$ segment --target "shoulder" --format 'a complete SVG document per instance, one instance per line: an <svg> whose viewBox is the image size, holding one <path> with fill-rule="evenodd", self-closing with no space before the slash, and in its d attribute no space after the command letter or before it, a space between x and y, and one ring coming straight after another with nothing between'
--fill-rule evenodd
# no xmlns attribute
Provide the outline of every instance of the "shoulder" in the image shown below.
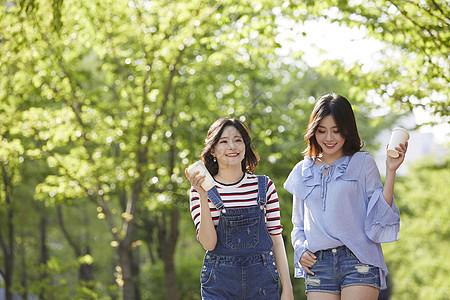
<svg viewBox="0 0 450 300"><path fill-rule="evenodd" d="M304 159L300 161L295 165L291 171L291 174L298 173L301 175L305 169L309 169L313 167L314 165L314 159L313 159L309 157L304 157Z"/></svg>
<svg viewBox="0 0 450 300"><path fill-rule="evenodd" d="M274 183L268 175L264 175L248 174L249 180L251 180L253 182L265 181L268 187L274 186Z"/></svg>
<svg viewBox="0 0 450 300"><path fill-rule="evenodd" d="M242 183L254 183L258 181L258 178L260 175L253 174L247 173L246 172L241 182Z"/></svg>
<svg viewBox="0 0 450 300"><path fill-rule="evenodd" d="M363 151L359 151L350 156L346 156L342 161L337 167L337 178L341 178L345 180L357 180L364 172L367 168L367 163L371 164L372 160L374 163L374 160L371 154Z"/></svg>
<svg viewBox="0 0 450 300"><path fill-rule="evenodd" d="M374 168L377 168L376 165L375 159L373 157L369 152L360 151L352 155L349 163L347 173L353 173L353 175L359 175L368 171L369 171Z"/></svg>
<svg viewBox="0 0 450 300"><path fill-rule="evenodd" d="M299 161L296 165L296 167L309 167L313 166L315 161L314 158L313 158L306 156L302 159L304 160Z"/></svg>
<svg viewBox="0 0 450 300"><path fill-rule="evenodd" d="M363 151L359 151L357 152L351 156L351 161L358 162L363 162L367 159L373 159L372 155L368 152Z"/></svg>
<svg viewBox="0 0 450 300"><path fill-rule="evenodd" d="M369 162L374 161L374 159L370 153L368 152L362 151L358 151L360 152L357 152L352 155L347 156L343 163L345 165L351 166L354 167L356 166L365 164Z"/></svg>
<svg viewBox="0 0 450 300"><path fill-rule="evenodd" d="M296 164L288 176L284 184L284 188L289 192L297 196L304 196L308 194L312 189L315 185L320 184L320 179L318 176L314 176L313 168L314 164L314 160L306 156L304 159Z"/></svg>
<svg viewBox="0 0 450 300"><path fill-rule="evenodd" d="M376 166L376 163L374 158L369 152L365 152L361 151L354 154L351 160L351 164L355 165L359 165L364 166L364 169Z"/></svg>

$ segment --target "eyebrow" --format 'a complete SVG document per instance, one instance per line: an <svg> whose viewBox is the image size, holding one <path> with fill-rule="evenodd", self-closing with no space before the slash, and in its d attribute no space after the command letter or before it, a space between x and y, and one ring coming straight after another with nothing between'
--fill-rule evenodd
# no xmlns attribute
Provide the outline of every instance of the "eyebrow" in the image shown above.
<svg viewBox="0 0 450 300"><path fill-rule="evenodd" d="M318 128L327 128L327 127L319 125ZM339 128L337 125L332 127L330 128Z"/></svg>
<svg viewBox="0 0 450 300"><path fill-rule="evenodd" d="M236 138L241 138L243 137L239 135L236 135L231 137L232 139L233 137ZM227 136L226 137L222 137L218 140L229 138L231 138Z"/></svg>

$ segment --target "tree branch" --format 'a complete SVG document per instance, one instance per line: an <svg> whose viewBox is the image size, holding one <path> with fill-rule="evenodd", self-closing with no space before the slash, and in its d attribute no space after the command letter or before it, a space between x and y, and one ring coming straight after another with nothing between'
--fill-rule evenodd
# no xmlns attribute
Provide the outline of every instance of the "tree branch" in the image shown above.
<svg viewBox="0 0 450 300"><path fill-rule="evenodd" d="M63 214L62 209L60 205L57 206L57 211L58 223L61 229L64 236L68 242L74 250L77 257L80 257L81 255L81 250L75 242L71 237L65 226L63 219Z"/></svg>

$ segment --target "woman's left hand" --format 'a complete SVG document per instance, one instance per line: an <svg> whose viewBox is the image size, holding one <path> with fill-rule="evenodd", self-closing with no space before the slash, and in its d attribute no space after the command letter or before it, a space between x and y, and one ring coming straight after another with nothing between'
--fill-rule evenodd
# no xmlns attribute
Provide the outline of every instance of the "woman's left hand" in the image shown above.
<svg viewBox="0 0 450 300"><path fill-rule="evenodd" d="M386 160L386 164L387 170L390 170L395 172L403 162L405 158L406 153L408 146L408 142L404 143L406 144L400 144L400 147L396 147L395 150L399 153L399 157L396 158L390 157L388 154Z"/></svg>

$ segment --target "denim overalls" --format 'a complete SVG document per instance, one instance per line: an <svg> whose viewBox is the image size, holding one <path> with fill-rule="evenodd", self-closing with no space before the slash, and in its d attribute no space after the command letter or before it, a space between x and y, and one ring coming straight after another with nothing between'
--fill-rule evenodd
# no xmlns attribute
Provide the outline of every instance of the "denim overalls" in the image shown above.
<svg viewBox="0 0 450 300"><path fill-rule="evenodd" d="M201 274L201 294L203 300L232 299L279 299L279 289L278 280L279 276L276 266L272 249L273 243L266 226L265 215L267 176L258 176L258 205L242 208L226 209L216 187L208 191L208 197L220 213L217 235L218 239L214 250L206 252Z"/></svg>

